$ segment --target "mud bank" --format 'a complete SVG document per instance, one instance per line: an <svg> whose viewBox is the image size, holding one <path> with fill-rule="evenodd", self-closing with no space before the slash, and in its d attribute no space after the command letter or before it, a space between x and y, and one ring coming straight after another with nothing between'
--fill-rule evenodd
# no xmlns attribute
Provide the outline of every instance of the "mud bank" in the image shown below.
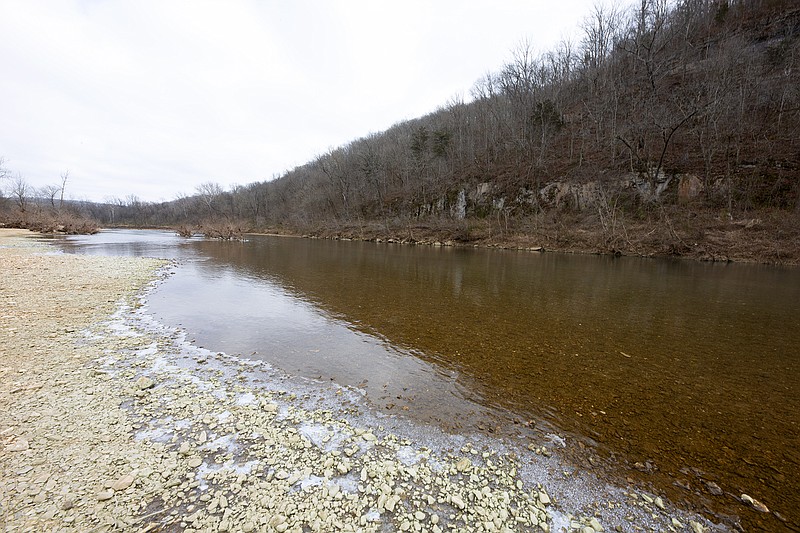
<svg viewBox="0 0 800 533"><path fill-rule="evenodd" d="M373 411L358 390L289 376L267 365L195 347L180 330L166 328L147 314L146 290L169 272L162 260L65 255L18 232L0 231L0 467L0 519L5 531L503 531L724 531L704 518L678 509L658 495L611 486L563 460L559 449L570 444L554 433L535 441L516 441L473 434L452 434Z"/></svg>

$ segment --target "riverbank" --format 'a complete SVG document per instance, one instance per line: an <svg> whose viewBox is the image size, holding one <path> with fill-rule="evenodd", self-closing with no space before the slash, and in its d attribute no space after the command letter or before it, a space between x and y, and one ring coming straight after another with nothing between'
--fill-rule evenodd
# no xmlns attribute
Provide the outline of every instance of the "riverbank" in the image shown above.
<svg viewBox="0 0 800 533"><path fill-rule="evenodd" d="M449 434L371 411L357 390L290 377L264 364L198 349L178 330L165 329L148 315L143 290L165 273L163 260L75 256L54 253L54 249L17 232L0 231L2 326L0 341L0 437L3 445L0 519L7 531L68 529L78 531L299 531L306 530L517 531L604 530L701 531L713 528L709 521L681 510L655 494L613 487L561 459L559 447L571 445L557 434L519 443L468 434Z"/></svg>
<svg viewBox="0 0 800 533"><path fill-rule="evenodd" d="M348 223L298 228L288 227L263 229L261 233L301 235L306 237L443 246L467 246L553 252L645 257L677 257L703 261L736 262L789 265L800 265L800 219L796 213L776 211L753 212L738 218L720 212L671 206L636 217L620 212L605 215L581 212L549 212L519 220L512 219L507 221L483 219L443 220L421 223L416 221L405 223L399 221Z"/></svg>

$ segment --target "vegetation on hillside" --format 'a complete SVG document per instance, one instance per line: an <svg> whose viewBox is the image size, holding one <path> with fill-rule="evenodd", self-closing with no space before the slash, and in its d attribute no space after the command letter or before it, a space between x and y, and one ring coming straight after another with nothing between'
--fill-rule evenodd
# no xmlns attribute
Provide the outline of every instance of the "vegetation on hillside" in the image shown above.
<svg viewBox="0 0 800 533"><path fill-rule="evenodd" d="M800 8L793 0L639 0L627 10L597 6L583 22L581 36L540 54L523 42L503 67L475 82L468 99L455 98L430 115L401 123L332 150L274 180L224 190L213 182L200 186L194 195L159 204L144 203L132 198L95 208L103 223L196 227L278 231L336 237L495 244L624 253L749 258L763 261L800 262Z"/></svg>

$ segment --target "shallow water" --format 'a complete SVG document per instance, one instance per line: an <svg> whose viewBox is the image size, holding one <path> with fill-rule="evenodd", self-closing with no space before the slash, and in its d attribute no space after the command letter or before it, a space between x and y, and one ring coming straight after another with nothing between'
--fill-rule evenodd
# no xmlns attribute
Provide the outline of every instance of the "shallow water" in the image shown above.
<svg viewBox="0 0 800 533"><path fill-rule="evenodd" d="M160 232L105 232L95 236L69 239L66 247L84 252L182 258L183 266L149 298L153 313L169 325L182 325L199 346L264 359L294 374L358 387L378 408L436 422L451 429L483 423L483 411L500 411L583 436L592 456L610 461L613 470L667 493L674 501L699 499L717 512L740 514L746 527L781 528L779 519L747 509L731 496L749 493L798 527L800 519L800 270L774 267L449 248L438 248L254 236L246 244L182 239ZM704 485L711 480L731 495L711 496Z"/></svg>

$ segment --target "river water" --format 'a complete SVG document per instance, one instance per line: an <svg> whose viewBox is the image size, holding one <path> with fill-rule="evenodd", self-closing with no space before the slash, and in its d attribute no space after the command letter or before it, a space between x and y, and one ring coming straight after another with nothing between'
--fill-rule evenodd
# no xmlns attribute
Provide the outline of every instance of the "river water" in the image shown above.
<svg viewBox="0 0 800 533"><path fill-rule="evenodd" d="M654 488L678 503L687 501L721 514L738 514L749 529L800 529L800 269L749 265L401 245L253 236L243 243L180 238L161 231L106 231L94 236L69 238L61 244L70 252L173 257L182 263L148 300L152 312L166 324L183 327L198 346L267 361L289 373L361 388L375 408L436 424L452 432L466 428L503 434L519 424L560 429L578 442L575 460L582 467ZM743 492L756 498L788 521L749 509L736 500Z"/></svg>

